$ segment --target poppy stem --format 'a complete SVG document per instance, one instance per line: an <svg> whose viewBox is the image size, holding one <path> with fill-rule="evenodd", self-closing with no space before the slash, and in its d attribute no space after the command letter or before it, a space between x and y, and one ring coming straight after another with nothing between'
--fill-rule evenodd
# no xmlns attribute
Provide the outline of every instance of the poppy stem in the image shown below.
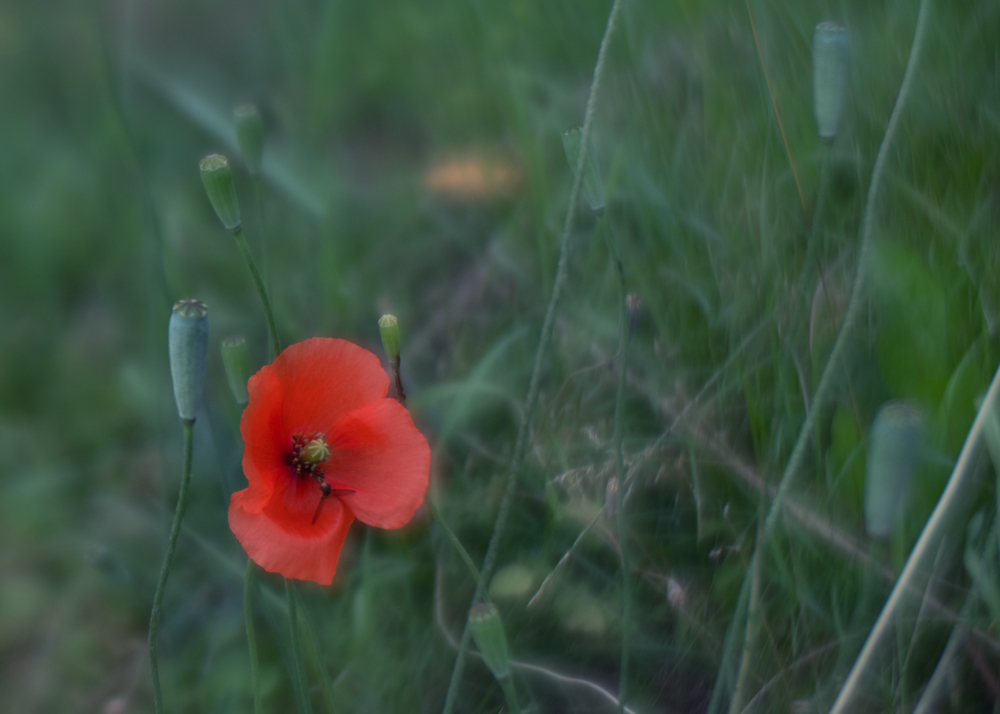
<svg viewBox="0 0 1000 714"><path fill-rule="evenodd" d="M296 680L296 690L299 701L298 708L300 714L312 714L312 709L308 686L306 680L301 644L299 639L297 605L294 589L291 581L285 577L285 585L287 605L289 618L290 635Z"/></svg>
<svg viewBox="0 0 1000 714"><path fill-rule="evenodd" d="M542 368L551 340L557 308L568 270L569 243L575 223L594 118L597 95L609 48L623 0L614 0L598 52L581 130L581 147L574 173L574 178L561 237L555 275L539 338L525 402L525 412L517 433L503 493L470 608L481 602L497 560L500 542L511 510L517 479L524 456L540 394ZM467 618L449 682L442 714L449 714L453 711L471 637Z"/></svg>
<svg viewBox="0 0 1000 714"><path fill-rule="evenodd" d="M262 181L260 173L258 172L252 176L252 183L255 206L257 210L257 215L259 223L259 234L260 238L259 243L261 259L261 271L263 282L265 286L269 284L269 263L268 259L266 221Z"/></svg>
<svg viewBox="0 0 1000 714"><path fill-rule="evenodd" d="M400 364L400 357L396 357L394 360L390 360L391 367L394 377L398 401L405 407L406 402L406 397L401 377Z"/></svg>
<svg viewBox="0 0 1000 714"><path fill-rule="evenodd" d="M254 576L254 562L248 558L245 577L244 590L244 609L251 673L254 707L254 714L261 714L262 708L261 692L259 676L259 663L252 609L252 599Z"/></svg>
<svg viewBox="0 0 1000 714"><path fill-rule="evenodd" d="M160 714L164 711L158 664L157 645L157 637L162 611L162 604L165 588L187 504L192 462L194 419L182 420L184 436L184 451L181 483L173 522L169 537L168 545L161 568L150 617L149 634L149 643L150 663L155 713Z"/></svg>
<svg viewBox="0 0 1000 714"><path fill-rule="evenodd" d="M272 361L280 352L280 344L271 306L264 283L254 261L241 227L237 227L233 234L237 244L246 262L262 302L268 326L271 349L271 355Z"/></svg>

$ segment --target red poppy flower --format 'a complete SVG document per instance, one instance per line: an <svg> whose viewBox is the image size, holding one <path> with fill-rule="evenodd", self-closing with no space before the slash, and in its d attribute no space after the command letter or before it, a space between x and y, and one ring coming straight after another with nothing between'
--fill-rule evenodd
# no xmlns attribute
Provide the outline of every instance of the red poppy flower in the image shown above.
<svg viewBox="0 0 1000 714"><path fill-rule="evenodd" d="M249 401L240 422L244 443L243 468L250 486L232 495L228 517L231 529L252 560L269 572L330 585L348 529L355 518L369 525L390 529L405 526L422 502L429 482L430 451L426 440L416 428L406 408L387 396L389 380L377 357L361 347L340 339L313 338L289 347L248 381Z"/></svg>

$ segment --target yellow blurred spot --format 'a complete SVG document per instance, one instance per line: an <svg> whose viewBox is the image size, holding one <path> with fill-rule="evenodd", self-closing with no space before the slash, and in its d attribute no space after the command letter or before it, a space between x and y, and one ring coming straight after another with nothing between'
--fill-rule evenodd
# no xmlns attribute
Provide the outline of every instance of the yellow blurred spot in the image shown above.
<svg viewBox="0 0 1000 714"><path fill-rule="evenodd" d="M490 158L474 152L444 158L432 164L424 174L423 183L426 191L444 198L467 200L477 200L509 195L520 182L520 172L512 162L500 159Z"/></svg>

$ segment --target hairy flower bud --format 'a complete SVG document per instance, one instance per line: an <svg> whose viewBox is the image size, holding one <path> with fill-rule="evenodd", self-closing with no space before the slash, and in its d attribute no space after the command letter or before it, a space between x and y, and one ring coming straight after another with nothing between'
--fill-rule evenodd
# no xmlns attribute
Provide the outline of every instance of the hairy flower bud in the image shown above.
<svg viewBox="0 0 1000 714"><path fill-rule="evenodd" d="M846 29L837 22L821 22L815 28L813 44L813 76L814 110L820 137L826 141L832 141L836 134L839 122L844 106L848 79L849 41Z"/></svg>
<svg viewBox="0 0 1000 714"><path fill-rule="evenodd" d="M247 404L249 400L247 385L249 377L249 357L245 337L234 335L224 339L221 344L221 354L228 384L236 402L241 405Z"/></svg>
<svg viewBox="0 0 1000 714"><path fill-rule="evenodd" d="M226 157L218 154L213 154L204 158L200 163L200 171L203 184L207 195L217 215L227 229L235 233L240 229L241 225L240 213L237 196L230 168Z"/></svg>
<svg viewBox="0 0 1000 714"><path fill-rule="evenodd" d="M914 473L917 467L923 429L923 418L920 410L908 402L896 401L882 405L873 423L869 437L864 499L864 509L866 529L871 537L884 538L889 535L911 491Z"/></svg>
<svg viewBox="0 0 1000 714"><path fill-rule="evenodd" d="M169 355L175 398L179 415L182 421L193 422L201 406L207 359L208 337L208 307L198 300L182 300L175 304L170 318L168 330Z"/></svg>
<svg viewBox="0 0 1000 714"><path fill-rule="evenodd" d="M510 677L510 667L506 639L501 619L497 609L492 603L481 603L472 607L469 614L469 624L474 641L482 656L485 663L497 680L502 681Z"/></svg>
<svg viewBox="0 0 1000 714"><path fill-rule="evenodd" d="M593 141L589 142L583 173L581 192L585 201L593 212L598 213L603 212L605 205L603 187ZM579 161L582 145L582 127L577 126L565 130L562 135L563 146L570 169L575 174Z"/></svg>
<svg viewBox="0 0 1000 714"><path fill-rule="evenodd" d="M394 315L386 314L381 317L378 322L380 334L385 352L390 361L394 362L399 359L401 346L401 338L397 319Z"/></svg>
<svg viewBox="0 0 1000 714"><path fill-rule="evenodd" d="M264 125L260 114L255 104L240 104L234 110L233 118L235 132L242 156L248 172L252 175L258 174L261 170L264 140Z"/></svg>

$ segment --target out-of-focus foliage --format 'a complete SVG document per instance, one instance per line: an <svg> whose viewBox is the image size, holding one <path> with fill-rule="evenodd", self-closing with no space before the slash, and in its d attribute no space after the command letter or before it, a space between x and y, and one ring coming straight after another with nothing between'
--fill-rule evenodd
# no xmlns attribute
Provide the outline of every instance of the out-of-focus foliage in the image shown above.
<svg viewBox="0 0 1000 714"><path fill-rule="evenodd" d="M238 408L226 382L218 344L231 333L246 335L252 371L267 357L265 322L243 262L203 194L197 161L213 151L231 158L248 240L264 267L284 345L315 335L346 337L379 351L378 316L399 316L408 404L433 445L436 506L476 562L486 549L549 295L570 185L560 134L581 122L609 0L441 0L358 3L203 0L86 3L9 0L0 5L0 695L4 711L151 712L145 628L180 471L181 432L172 401L166 342L170 305L184 297L206 301L212 316L205 404L197 422L192 500L166 597L159 657L170 711L249 711L251 700L242 607L243 554L225 524L229 494L243 486ZM916 17L916 3L626 0L596 110L594 145L604 181L607 223L580 215L531 446L490 592L504 619L517 694L537 711L612 711L593 685L615 693L620 659L622 596L618 537L603 509L612 474L618 320L615 277L600 230L613 229L629 290L642 300L629 353L625 409L626 510L633 596L629 706L638 712L706 710L755 538L759 498L785 465L838 330L857 270L866 274L865 312L850 339L833 408L821 418L802 483L766 576L763 642L752 672L762 711L827 707L889 588L857 564L861 552L891 573L890 555L862 535L866 434L881 403L914 399L928 417L915 492L892 547L904 556L936 501L998 359L1000 288L996 200L1000 126L995 48L1000 10L994 2L937 3L919 73L887 166L871 261L858 267L857 239L871 170L905 66ZM352 531L333 588L301 587L308 677L316 710L388 712L440 711L474 583L452 546L424 512L401 532ZM839 20L851 32L848 100L830 154L823 224L811 231L826 153L813 120L810 42L817 22ZM287 629L279 583L263 576L256 611L267 710L292 710ZM947 632L934 623L887 667L880 708L912 706ZM266 130L261 213L231 125L233 107L247 100L260 106ZM956 613L969 580L995 580L996 555L978 540L942 565L955 590L936 594ZM472 657L459 690L458 712L496 712L504 698L489 670ZM989 689L971 669L956 675L958 701L975 710ZM975 647L995 671L996 643L984 634ZM988 615L965 614L977 633L987 632Z"/></svg>

